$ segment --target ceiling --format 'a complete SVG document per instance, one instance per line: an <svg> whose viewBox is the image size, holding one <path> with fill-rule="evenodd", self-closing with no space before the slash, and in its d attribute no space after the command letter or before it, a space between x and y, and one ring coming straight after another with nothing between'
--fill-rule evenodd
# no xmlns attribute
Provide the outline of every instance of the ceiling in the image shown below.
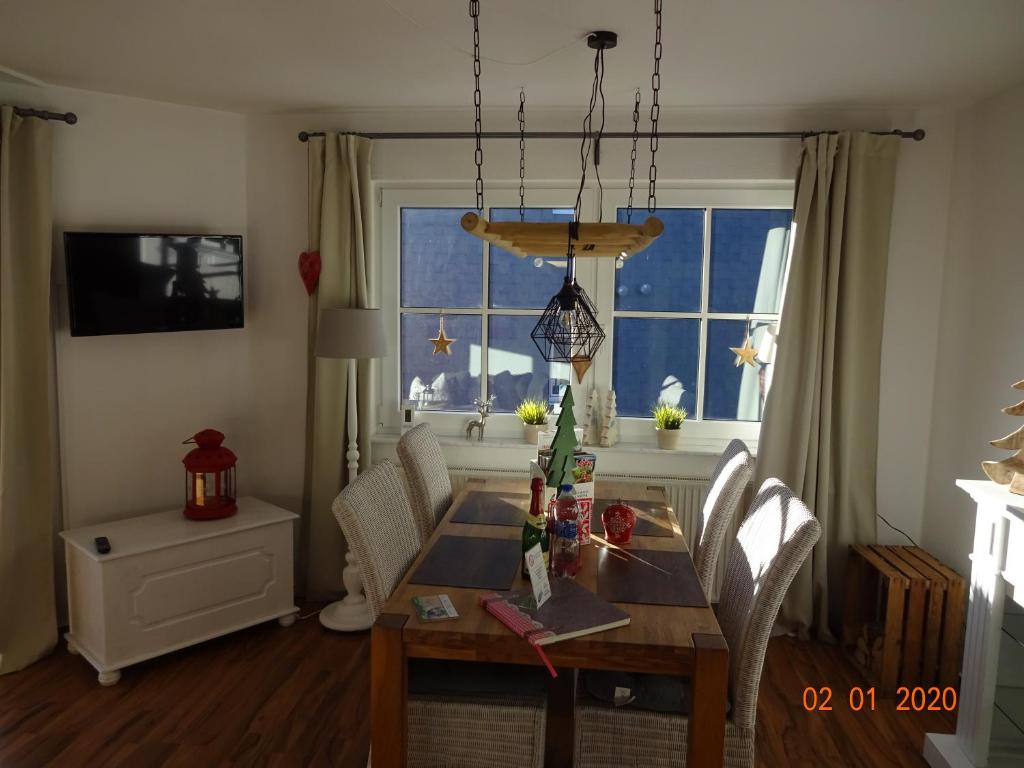
<svg viewBox="0 0 1024 768"><path fill-rule="evenodd" d="M53 84L244 112L273 112L347 108L466 107L472 103L471 27L465 0L87 0L0 0L0 65ZM664 0L662 103L667 107L879 107L961 103L1024 81L1024 0ZM607 54L606 94L610 104L630 105L635 86L649 91L653 37L652 2L618 0L483 0L480 23L485 106L517 104L519 86L526 86L530 106L580 106L588 96L593 54L582 41L590 29L618 31L621 45Z"/></svg>

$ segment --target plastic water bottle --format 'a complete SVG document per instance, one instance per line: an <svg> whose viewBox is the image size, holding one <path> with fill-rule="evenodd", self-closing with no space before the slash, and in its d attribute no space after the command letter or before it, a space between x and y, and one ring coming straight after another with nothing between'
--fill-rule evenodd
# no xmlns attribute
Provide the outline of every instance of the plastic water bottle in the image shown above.
<svg viewBox="0 0 1024 768"><path fill-rule="evenodd" d="M554 527L555 537L552 543L551 569L553 576L574 578L580 568L580 546L578 540L579 507L570 484L562 485L555 507L555 516Z"/></svg>

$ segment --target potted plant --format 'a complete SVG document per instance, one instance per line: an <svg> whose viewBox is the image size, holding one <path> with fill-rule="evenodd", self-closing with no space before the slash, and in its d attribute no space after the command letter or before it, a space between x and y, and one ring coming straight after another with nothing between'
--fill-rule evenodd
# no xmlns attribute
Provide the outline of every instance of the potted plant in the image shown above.
<svg viewBox="0 0 1024 768"><path fill-rule="evenodd" d="M652 408L652 413L655 423L659 448L669 450L677 448L681 426L687 415L686 410L676 406L664 403L657 403Z"/></svg>
<svg viewBox="0 0 1024 768"><path fill-rule="evenodd" d="M547 425L549 412L547 402L539 399L526 399L520 403L515 412L523 423L525 440L533 445L537 444L539 433L543 431Z"/></svg>

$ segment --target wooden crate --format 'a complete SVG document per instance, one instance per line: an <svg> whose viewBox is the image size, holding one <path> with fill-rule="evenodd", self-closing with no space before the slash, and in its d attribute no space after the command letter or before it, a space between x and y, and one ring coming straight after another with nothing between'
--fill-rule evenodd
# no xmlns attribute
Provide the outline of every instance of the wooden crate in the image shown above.
<svg viewBox="0 0 1024 768"><path fill-rule="evenodd" d="M884 694L893 694L898 686L933 685L957 687L961 660L966 602L966 582L961 576L919 547L853 545L847 562L846 591L842 643L857 664Z"/></svg>

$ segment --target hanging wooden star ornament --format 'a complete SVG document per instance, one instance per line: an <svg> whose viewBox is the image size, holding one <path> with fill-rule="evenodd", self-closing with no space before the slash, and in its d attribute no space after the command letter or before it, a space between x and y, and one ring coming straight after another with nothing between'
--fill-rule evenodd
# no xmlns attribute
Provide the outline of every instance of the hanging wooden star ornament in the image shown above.
<svg viewBox="0 0 1024 768"><path fill-rule="evenodd" d="M571 364L576 374L577 382L582 384L582 380L586 373L592 365L592 361L590 358L580 357L575 357L571 360Z"/></svg>
<svg viewBox="0 0 1024 768"><path fill-rule="evenodd" d="M450 356L451 354L450 347L457 339L445 337L444 326L444 316L442 312L439 316L439 328L437 337L430 339L434 347L433 351L433 355L440 353Z"/></svg>
<svg viewBox="0 0 1024 768"><path fill-rule="evenodd" d="M729 347L731 351L736 354L735 363L736 367L746 364L755 367L759 367L756 358L758 350L753 347L751 338L748 334L745 338L742 346L738 348Z"/></svg>

